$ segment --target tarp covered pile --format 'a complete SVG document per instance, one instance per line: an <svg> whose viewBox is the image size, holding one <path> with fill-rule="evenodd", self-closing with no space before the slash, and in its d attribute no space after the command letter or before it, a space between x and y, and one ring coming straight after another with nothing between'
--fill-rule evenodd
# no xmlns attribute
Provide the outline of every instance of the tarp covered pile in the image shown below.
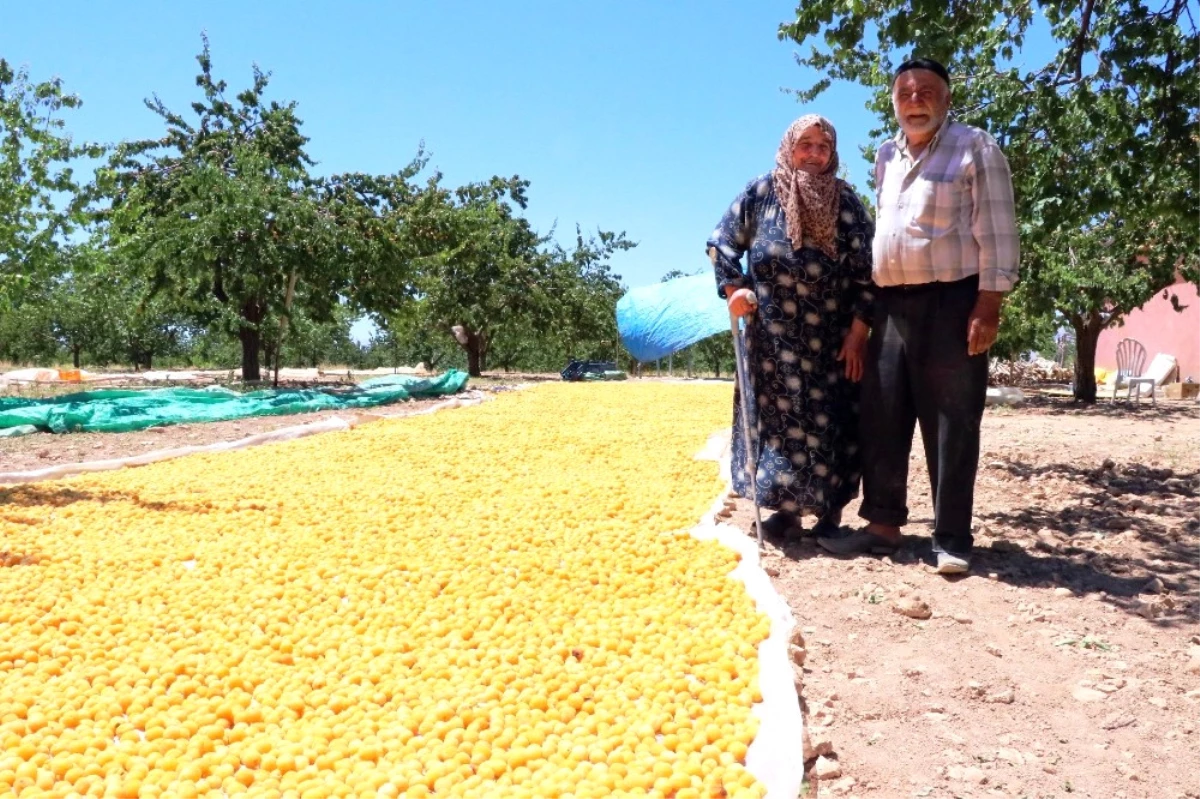
<svg viewBox="0 0 1200 799"><path fill-rule="evenodd" d="M135 390L115 389L79 392L52 398L0 398L0 431L31 425L42 431L57 432L123 432L165 425L219 421L249 417L375 407L414 398L434 397L457 393L465 387L468 376L456 369L436 377L418 378L407 375L391 375L368 380L351 389L333 390L262 390L242 394L222 387Z"/></svg>

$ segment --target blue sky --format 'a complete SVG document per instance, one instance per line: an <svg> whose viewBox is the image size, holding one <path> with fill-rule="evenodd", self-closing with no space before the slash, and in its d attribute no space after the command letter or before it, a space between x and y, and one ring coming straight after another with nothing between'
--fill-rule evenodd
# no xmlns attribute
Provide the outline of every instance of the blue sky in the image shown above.
<svg viewBox="0 0 1200 799"><path fill-rule="evenodd" d="M791 2L613 2L593 3L511 2L172 3L120 2L7 3L0 31L0 56L29 67L35 81L57 74L85 103L67 121L77 139L107 142L159 135L164 126L141 102L155 92L172 108L184 110L197 95L194 80L201 31L208 31L217 74L238 90L249 83L252 62L273 73L270 97L297 101L318 171L394 171L408 162L423 139L436 167L454 184L515 173L532 181L528 217L541 232L556 224L561 241L571 241L576 222L586 229L624 230L639 246L614 260L614 268L631 287L654 282L672 268L692 272L706 266L703 242L734 195L750 178L770 168L780 135L793 118L810 110L827 115L839 128L841 156L855 182L865 187L866 165L856 153L871 125L862 89L839 86L808 108L780 89L808 85L813 77L794 64L795 45L776 40L777 25L795 15Z"/></svg>

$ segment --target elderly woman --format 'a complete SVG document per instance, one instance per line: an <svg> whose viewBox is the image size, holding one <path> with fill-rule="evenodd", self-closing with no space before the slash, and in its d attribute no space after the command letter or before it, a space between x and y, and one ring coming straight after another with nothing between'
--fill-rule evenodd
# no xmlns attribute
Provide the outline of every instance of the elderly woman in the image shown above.
<svg viewBox="0 0 1200 799"><path fill-rule="evenodd" d="M741 434L741 403L734 397L732 478L735 490L746 497L755 474L758 506L777 511L762 524L766 536L799 535L801 515L811 514L819 518L813 532L821 536L838 530L843 507L858 494L860 471L857 437L858 391L870 322L873 221L853 189L837 177L836 132L829 120L811 114L798 119L785 131L772 172L752 181L728 209L708 243L720 296L728 301L731 315L748 316L747 363L757 419L750 420L757 462L751 465ZM749 253L744 271L739 259Z"/></svg>

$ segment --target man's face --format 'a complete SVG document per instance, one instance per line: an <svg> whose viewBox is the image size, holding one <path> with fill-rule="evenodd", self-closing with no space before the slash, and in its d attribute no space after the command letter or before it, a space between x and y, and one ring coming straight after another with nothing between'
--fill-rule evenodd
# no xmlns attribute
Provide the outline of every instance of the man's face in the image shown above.
<svg viewBox="0 0 1200 799"><path fill-rule="evenodd" d="M892 91L893 106L900 127L908 138L922 141L932 137L947 116L950 100L950 89L935 72L923 69L910 69L899 76L894 83Z"/></svg>

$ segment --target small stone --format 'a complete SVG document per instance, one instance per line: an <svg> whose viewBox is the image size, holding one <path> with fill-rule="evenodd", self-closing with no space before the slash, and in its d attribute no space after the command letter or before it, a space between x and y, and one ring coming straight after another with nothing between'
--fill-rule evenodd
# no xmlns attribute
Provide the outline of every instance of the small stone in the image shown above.
<svg viewBox="0 0 1200 799"><path fill-rule="evenodd" d="M806 661L807 651L803 647L791 644L788 648L790 658L792 663L797 666L803 666Z"/></svg>
<svg viewBox="0 0 1200 799"><path fill-rule="evenodd" d="M1012 704L1015 700L1015 691L1011 688L1007 688L988 695L984 700L989 703Z"/></svg>
<svg viewBox="0 0 1200 799"><path fill-rule="evenodd" d="M842 773L839 763L835 760L820 756L817 759L814 769L815 776L819 779L824 780L831 780L840 777Z"/></svg>
<svg viewBox="0 0 1200 799"><path fill-rule="evenodd" d="M770 565L764 566L764 570L769 577L776 578L780 577L780 571L777 567Z"/></svg>
<svg viewBox="0 0 1200 799"><path fill-rule="evenodd" d="M1024 551L1023 546L1018 542L1006 540L994 540L991 544L992 551L1000 553L1016 554Z"/></svg>
<svg viewBox="0 0 1200 799"><path fill-rule="evenodd" d="M843 795L849 793L854 787L857 781L852 777L843 777L832 784L830 791L835 795Z"/></svg>
<svg viewBox="0 0 1200 799"><path fill-rule="evenodd" d="M981 785L986 783L989 779L979 767L954 765L947 770L947 775L951 780L971 783Z"/></svg>
<svg viewBox="0 0 1200 799"><path fill-rule="evenodd" d="M1160 709L1165 709L1167 705L1167 701L1159 697L1150 697L1147 701L1152 705Z"/></svg>
<svg viewBox="0 0 1200 799"><path fill-rule="evenodd" d="M1078 686L1072 690L1072 695L1077 701L1084 702L1093 702L1102 700L1106 698L1107 694L1101 691L1081 686Z"/></svg>
<svg viewBox="0 0 1200 799"><path fill-rule="evenodd" d="M1003 657L1002 652L999 647L994 644L989 643L985 645L985 651L992 655L996 657Z"/></svg>
<svg viewBox="0 0 1200 799"><path fill-rule="evenodd" d="M1140 775L1130 766L1124 763L1118 763L1116 766L1116 771L1130 781L1140 781Z"/></svg>
<svg viewBox="0 0 1200 799"><path fill-rule="evenodd" d="M1057 767L1051 764L1043 764L1043 771L1048 774L1057 774Z"/></svg>
<svg viewBox="0 0 1200 799"><path fill-rule="evenodd" d="M1019 766L1024 764L1025 760L1020 751L1015 749L1004 748L997 751L997 759Z"/></svg>
<svg viewBox="0 0 1200 799"><path fill-rule="evenodd" d="M1054 589L1054 595L1060 597L1070 597L1074 595L1070 588L1063 587L1059 587Z"/></svg>
<svg viewBox="0 0 1200 799"><path fill-rule="evenodd" d="M997 581L999 577L998 573L993 572L989 572L991 573L988 573L988 579L993 581Z"/></svg>
<svg viewBox="0 0 1200 799"><path fill-rule="evenodd" d="M974 620L970 617L962 614L957 614L953 616L955 621L961 624L972 624Z"/></svg>
<svg viewBox="0 0 1200 799"><path fill-rule="evenodd" d="M1101 724L1103 730L1113 730L1129 726L1134 724L1136 720L1133 716L1127 713L1119 712L1111 714Z"/></svg>
<svg viewBox="0 0 1200 799"><path fill-rule="evenodd" d="M830 735L828 730L817 730L811 735L808 734L806 729L805 740L805 762L817 757L830 757L834 755L834 749Z"/></svg>
<svg viewBox="0 0 1200 799"><path fill-rule="evenodd" d="M835 797L842 797L853 790L857 784L854 780L854 777L841 777L843 778L835 782L829 788L829 793L835 794Z"/></svg>
<svg viewBox="0 0 1200 799"><path fill-rule="evenodd" d="M793 628L789 637L789 644L798 647L805 647L805 642L804 635L799 628Z"/></svg>
<svg viewBox="0 0 1200 799"><path fill-rule="evenodd" d="M1152 620L1156 618L1159 614L1159 606L1154 603L1142 601L1135 604L1134 609L1136 613L1144 618Z"/></svg>
<svg viewBox="0 0 1200 799"><path fill-rule="evenodd" d="M918 678L923 675L924 671L923 667L908 667L903 670L903 676L911 678Z"/></svg>
<svg viewBox="0 0 1200 799"><path fill-rule="evenodd" d="M1036 533L1037 541L1034 548L1045 551L1056 551L1060 548L1060 544L1053 532L1048 529L1044 528Z"/></svg>
<svg viewBox="0 0 1200 799"><path fill-rule="evenodd" d="M1146 583L1142 590L1143 593L1156 594L1160 594L1164 592L1165 586L1162 580L1157 577L1155 577Z"/></svg>
<svg viewBox="0 0 1200 799"><path fill-rule="evenodd" d="M922 620L928 619L932 616L932 612L928 604L922 600L915 598L903 597L896 600L892 610L897 613L913 619Z"/></svg>

